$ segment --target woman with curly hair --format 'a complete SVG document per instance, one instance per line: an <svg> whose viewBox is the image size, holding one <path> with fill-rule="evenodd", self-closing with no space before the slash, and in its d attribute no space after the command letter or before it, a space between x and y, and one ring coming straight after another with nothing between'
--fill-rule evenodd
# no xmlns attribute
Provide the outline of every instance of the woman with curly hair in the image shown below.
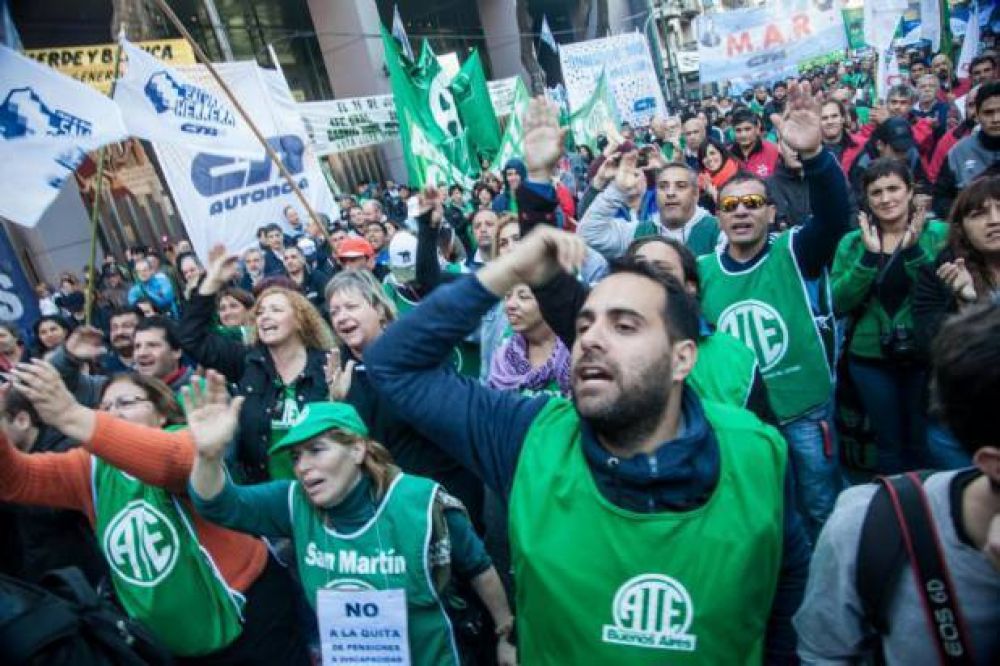
<svg viewBox="0 0 1000 666"><path fill-rule="evenodd" d="M333 336L319 313L306 298L293 289L277 286L268 287L260 293L252 310L253 325L246 345L225 335L213 332L213 320L216 310L216 294L237 275L238 257L222 250L213 258L199 287L192 295L181 321L180 336L182 347L189 356L204 367L217 370L237 386L237 395L246 396L247 407L241 414L240 434L235 453L240 478L247 482L259 482L272 477L290 478L291 469L287 459L270 460L268 453L271 445L283 436L298 417L301 407L307 403L326 399L328 394L324 370L328 352L334 345Z"/></svg>

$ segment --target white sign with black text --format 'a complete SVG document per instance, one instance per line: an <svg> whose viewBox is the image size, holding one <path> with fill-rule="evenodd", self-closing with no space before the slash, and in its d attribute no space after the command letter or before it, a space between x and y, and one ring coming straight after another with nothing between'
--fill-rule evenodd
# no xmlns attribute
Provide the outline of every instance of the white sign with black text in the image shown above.
<svg viewBox="0 0 1000 666"><path fill-rule="evenodd" d="M317 610L320 634L323 666L354 663L396 664L406 666L411 664L408 637L408 627L405 589L378 590L344 590L320 589L317 598Z"/></svg>

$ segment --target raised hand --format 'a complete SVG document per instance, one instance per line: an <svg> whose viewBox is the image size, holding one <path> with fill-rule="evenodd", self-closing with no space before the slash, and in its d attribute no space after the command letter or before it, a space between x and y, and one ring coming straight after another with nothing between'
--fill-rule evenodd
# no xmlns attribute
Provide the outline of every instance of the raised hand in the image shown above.
<svg viewBox="0 0 1000 666"><path fill-rule="evenodd" d="M103 333L95 327L86 325L78 327L71 332L64 344L66 352L72 357L83 362L93 362L106 352Z"/></svg>
<svg viewBox="0 0 1000 666"><path fill-rule="evenodd" d="M199 288L199 293L206 295L214 294L226 284L235 278L239 269L239 259L238 255L228 253L224 245L217 244L210 249L208 265L206 267L205 277Z"/></svg>
<svg viewBox="0 0 1000 666"><path fill-rule="evenodd" d="M524 150L524 158L529 180L550 183L556 165L562 154L566 130L559 127L559 115L557 106L540 96L530 100L523 120L524 134L523 144Z"/></svg>
<svg viewBox="0 0 1000 666"><path fill-rule="evenodd" d="M629 195L633 194L640 184L645 182L645 176L642 171L637 168L638 153L635 150L622 156L621 161L614 182L617 188L623 192Z"/></svg>
<svg viewBox="0 0 1000 666"><path fill-rule="evenodd" d="M341 367L340 351L336 348L327 353L327 362L324 368L325 376L328 388L328 394L329 400L337 402L342 401L346 398L351 386L354 369L357 363L353 360L349 360Z"/></svg>
<svg viewBox="0 0 1000 666"><path fill-rule="evenodd" d="M947 285L957 299L966 303L975 303L978 298L973 278L965 263L965 258L958 258L953 262L943 262L936 271L937 276Z"/></svg>
<svg viewBox="0 0 1000 666"><path fill-rule="evenodd" d="M224 377L214 370L209 370L204 379L196 376L181 391L182 403L185 409L187 423L199 456L203 458L217 460L221 459L227 445L232 439L237 429L239 413L244 400L242 396L230 399Z"/></svg>
<svg viewBox="0 0 1000 666"><path fill-rule="evenodd" d="M869 216L863 212L859 212L858 217L859 228L862 240L867 251L876 254L880 254L882 250L882 242L880 237L878 224L870 220Z"/></svg>
<svg viewBox="0 0 1000 666"><path fill-rule="evenodd" d="M927 214L926 202L923 200L915 200L914 211L909 224L901 242L903 251L916 245L926 224Z"/></svg>
<svg viewBox="0 0 1000 666"><path fill-rule="evenodd" d="M780 136L789 147L799 153L801 157L807 159L818 155L822 149L822 136L820 122L820 113L821 105L811 92L811 88L808 82L798 83L793 82L789 87L785 112L781 118L773 117Z"/></svg>
<svg viewBox="0 0 1000 666"><path fill-rule="evenodd" d="M65 419L69 418L79 404L66 387L58 372L50 363L35 358L29 363L19 363L12 371L14 387L31 401L40 419L45 423L61 430Z"/></svg>
<svg viewBox="0 0 1000 666"><path fill-rule="evenodd" d="M593 180L593 185L596 189L601 190L614 180L618 170L621 157L621 153L617 153L606 158L599 168Z"/></svg>
<svg viewBox="0 0 1000 666"><path fill-rule="evenodd" d="M885 106L880 104L872 109L869 114L869 120L877 125L881 125L883 123L889 118L889 114L888 110Z"/></svg>
<svg viewBox="0 0 1000 666"><path fill-rule="evenodd" d="M539 225L517 243L512 251L495 260L479 271L477 275L483 286L496 295L507 294L515 285L524 283L530 286L540 286L551 280L560 270L573 273L579 269L586 256L586 246L579 236L544 225Z"/></svg>
<svg viewBox="0 0 1000 666"><path fill-rule="evenodd" d="M438 228L443 220L444 216L444 206L443 204L444 196L443 192L433 185L428 185L418 194L418 217L424 216L430 211L430 224L432 228Z"/></svg>

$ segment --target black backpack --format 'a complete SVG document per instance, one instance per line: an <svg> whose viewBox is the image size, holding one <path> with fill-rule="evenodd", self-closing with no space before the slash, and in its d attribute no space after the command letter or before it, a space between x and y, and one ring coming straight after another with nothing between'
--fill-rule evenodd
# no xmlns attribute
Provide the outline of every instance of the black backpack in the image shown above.
<svg viewBox="0 0 1000 666"><path fill-rule="evenodd" d="M4 575L0 575L0 663L9 666L33 665L60 666L131 666L172 664L172 657L148 632L121 612L109 601L100 597L77 567L49 571L38 586Z"/></svg>

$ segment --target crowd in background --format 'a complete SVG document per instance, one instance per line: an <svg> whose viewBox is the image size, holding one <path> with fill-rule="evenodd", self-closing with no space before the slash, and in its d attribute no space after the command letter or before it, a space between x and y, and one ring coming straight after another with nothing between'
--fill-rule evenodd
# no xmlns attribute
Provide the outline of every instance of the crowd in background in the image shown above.
<svg viewBox="0 0 1000 666"><path fill-rule="evenodd" d="M741 93L686 103L643 127L610 126L593 147L563 142L541 173L537 151L555 144L525 139L525 158L509 160L501 173L483 173L470 190L450 182L418 191L401 182L362 183L339 199L340 217L311 216L293 206L257 233L258 244L246 249L217 247L200 259L185 240L129 250L95 268L93 298L86 296L88 271L61 274L58 284L36 286L41 317L30 332L0 329L0 367L7 376L31 358L48 360L22 390L7 388L0 425L9 444L29 454L85 451L148 483L187 496L191 441L166 433L138 452L122 445L139 434L101 414L156 428L184 422L173 395L191 396L191 380L204 376L242 401L233 443L222 453L199 441L198 465L222 457L229 471L225 487L207 472L191 481L198 495L221 493L233 506L195 497L196 532L229 586L246 594L246 627L274 636L207 641L234 663L253 653L290 664L298 658L303 603L275 601L293 579L245 533L278 536L285 559L295 559L295 526L236 516L239 502L259 502L276 516L285 499L240 496L233 487L297 478L303 485L300 424L317 416L316 402L351 406L351 412L326 414L323 427L382 446L360 449L365 490L382 499L388 465L441 484L449 498L428 500L425 487L413 485L413 497L443 507L433 530L449 525L457 596L472 602L447 609L469 659L513 663L506 595L514 595L507 512L512 485L527 485L502 459L462 453L446 436L460 425L477 434L491 417L481 399L502 415L511 403L463 392L439 378L435 390L421 388L426 414L412 405L392 375L393 354L411 371L432 354L433 321L448 341L441 363L479 385L541 401L574 396L574 346L588 335L586 304L620 262L644 264L669 275L669 299L690 299L699 358L685 381L701 401L725 404L787 444L789 475L775 477L775 494L796 520L776 518L779 547L770 553L777 590L757 597L760 626L769 622L766 647L756 646L773 663L793 663L796 646L804 660L820 664L863 643L843 608L842 582L853 563L839 559L848 509L865 503L843 490L872 476L916 469L969 470L988 442L932 407L935 341L949 317L995 301L1000 289L1000 73L995 53L973 59L969 78L957 79L948 56L911 52L901 63L902 81L876 92L872 59L852 60ZM77 564L96 582L108 573L92 529L97 499L75 501L70 489L29 490L16 483L8 466L2 500L59 508L42 510L3 505L2 570L30 580L62 564ZM524 239L555 228L582 240L577 274L543 284L511 279L495 304L477 301L463 277L490 266L514 266ZM996 630L1000 582L983 559L954 574L959 592L978 586L965 608L981 664L1000 653ZM653 488L660 478L643 465L611 456L596 484L617 504L631 507L630 484ZM895 663L926 663L913 656L927 646L896 633L885 644ZM42 388L61 377L75 403L92 410L84 428L66 396ZM704 503L696 473L684 480L683 501ZM248 609L269 604L281 615L272 627ZM984 387L996 389L997 367L982 367ZM656 497L656 506L678 511L678 497ZM683 403L689 430L701 412ZM335 514L332 520L358 526L357 516ZM525 507L511 504L510 513L524 521ZM707 422L730 417L711 408ZM970 537L950 534L946 547ZM978 478L963 471L957 484Z"/></svg>

